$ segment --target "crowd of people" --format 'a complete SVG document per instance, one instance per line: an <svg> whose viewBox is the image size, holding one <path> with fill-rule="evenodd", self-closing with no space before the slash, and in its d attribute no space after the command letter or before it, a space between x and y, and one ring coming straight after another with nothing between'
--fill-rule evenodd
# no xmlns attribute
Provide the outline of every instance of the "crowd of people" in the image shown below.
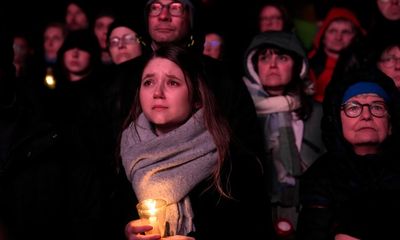
<svg viewBox="0 0 400 240"><path fill-rule="evenodd" d="M394 235L398 221L382 221L399 212L398 197L400 189L400 165L396 159L399 150L400 84L400 0L369 0L371 16L368 22L353 8L338 1L330 6L315 24L316 28L309 47L290 4L285 0L261 1L255 6L257 19L253 32L242 33L244 47L232 48L238 40L207 18L219 1L175 0L148 0L143 4L140 16L121 15L104 5L94 13L85 1L70 0L65 6L63 21L49 21L43 28L40 48L35 50L26 34L13 32L6 26L0 29L0 240L16 240L28 238L53 239L188 239L249 239L324 240L384 239ZM135 205L146 199L162 199L167 202L165 233L148 235L153 226L140 219ZM318 4L304 3L303 8L317 10Z"/></svg>

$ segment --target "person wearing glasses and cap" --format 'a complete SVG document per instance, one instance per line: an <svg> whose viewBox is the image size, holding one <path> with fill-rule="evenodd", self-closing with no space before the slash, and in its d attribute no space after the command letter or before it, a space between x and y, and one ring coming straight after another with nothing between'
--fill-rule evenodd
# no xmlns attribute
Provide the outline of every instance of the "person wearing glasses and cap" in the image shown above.
<svg viewBox="0 0 400 240"><path fill-rule="evenodd" d="M335 85L334 93L324 100L323 138L329 150L311 166L300 179L300 192L302 207L299 217L298 228L298 239L355 239L348 236L358 239L390 239L385 237L389 232L393 233L394 229L389 229L395 225L381 218L376 220L377 212L382 216L388 216L390 212L381 211L388 206L396 206L391 210L399 213L399 205L388 196L400 190L400 167L398 161L398 151L399 109L399 92L390 78L375 68L366 70L362 68L348 74L340 85ZM384 232L380 230L384 223L387 228ZM386 206L377 204L382 202L383 198Z"/></svg>

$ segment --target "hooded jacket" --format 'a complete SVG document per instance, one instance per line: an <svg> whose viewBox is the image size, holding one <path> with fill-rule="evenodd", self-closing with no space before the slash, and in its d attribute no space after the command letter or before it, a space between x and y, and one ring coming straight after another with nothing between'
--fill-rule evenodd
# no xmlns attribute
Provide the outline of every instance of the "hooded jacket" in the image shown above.
<svg viewBox="0 0 400 240"><path fill-rule="evenodd" d="M274 163L275 167L269 166L270 178L272 180L271 193L273 203L288 207L296 207L298 203L298 194L291 195L285 194L298 186L297 181L289 186L282 177L284 172L288 173L285 176L289 179L294 179L299 175L319 157L324 152L325 148L322 143L321 134L319 128L322 115L322 108L318 103L314 103L301 98L300 94L305 94L303 88L304 83L302 78L306 76L307 70L307 58L302 46L294 33L278 31L276 32L267 32L258 34L251 43L246 53L244 62L246 75L243 79L249 90L257 110L260 125L264 130L264 142L269 153L270 161ZM294 92L285 92L283 96L270 96L263 86L256 70L258 53L268 47L277 48L290 53L295 62L294 67L300 66L294 74L298 74L297 76L293 76L289 85L296 81L300 81L299 90L288 90ZM276 131L277 127L272 127L274 119L282 115L280 114L291 115L290 119L288 123L293 131L288 131L294 133L296 138L293 139L290 134L285 135L281 130ZM299 98L296 104L300 105L300 109L308 106L310 109L306 117L296 114L297 117L293 118L295 110L298 114L298 109L290 106L287 96L294 96ZM294 152L296 156L300 153L300 157L293 157L288 155L276 154L272 152L281 152L278 148L284 148L286 152ZM275 140L271 131L275 131L279 135L278 146L275 146ZM267 102L270 101L275 101L282 98L284 102ZM281 110L276 107L281 105L285 108ZM301 169L296 169L296 165L301 165ZM292 145L294 141L301 146ZM280 163L284 167L285 171L280 168ZM274 108L269 113L267 108ZM294 146L290 150L286 148ZM280 125L278 129L283 129ZM289 104L289 110L286 108ZM280 112L288 112L288 114Z"/></svg>
<svg viewBox="0 0 400 240"><path fill-rule="evenodd" d="M338 59L333 58L326 55L323 48L323 37L327 29L332 22L338 19L344 19L350 21L354 26L356 30L356 34L353 40L354 43L359 34L365 35L366 33L356 16L349 9L336 7L330 10L324 20L322 25L320 29L316 35L313 42L313 46L312 50L308 53L308 57L310 60L310 76L311 80L315 85L315 99L320 102L322 102L324 95L325 89L332 77Z"/></svg>
<svg viewBox="0 0 400 240"><path fill-rule="evenodd" d="M245 53L245 72L246 76L251 82L256 83L256 82L261 84L253 65L252 58L258 49L264 46L268 46L268 45L277 47L293 53L300 57L302 60L302 67L299 76L303 79L306 75L308 71L308 62L306 54L303 47L300 42L296 35L290 32L278 31L269 31L271 32L260 33L254 37Z"/></svg>
<svg viewBox="0 0 400 240"><path fill-rule="evenodd" d="M261 33L254 37L246 52L244 61L245 71L245 75L243 79L249 90L255 104L264 99L268 99L269 95L264 89L261 83L255 68L255 63L253 62L253 58L257 51L269 46L280 48L290 52L299 57L296 61L301 61L301 67L298 71L297 81L302 81L301 85L305 87L306 82L305 78L308 72L308 63L306 54L296 35L290 32L274 31ZM320 131L309 131L305 131L303 136L304 138L303 145L310 145L307 147L302 146L302 154L313 160L311 162L325 150L320 137ZM320 121L322 114L322 109L319 103L307 101L308 104L311 104L310 111L305 119L305 129L309 128L312 129L320 125Z"/></svg>

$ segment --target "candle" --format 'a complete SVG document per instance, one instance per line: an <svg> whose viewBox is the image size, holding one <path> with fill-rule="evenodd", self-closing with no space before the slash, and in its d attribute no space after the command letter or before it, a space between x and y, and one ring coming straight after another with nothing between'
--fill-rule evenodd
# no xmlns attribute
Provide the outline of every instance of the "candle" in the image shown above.
<svg viewBox="0 0 400 240"><path fill-rule="evenodd" d="M146 232L146 234L158 234L162 236L164 235L165 227L166 202L165 200L159 199L148 199L141 201L137 206L137 208L140 218L153 227L153 229L149 231Z"/></svg>

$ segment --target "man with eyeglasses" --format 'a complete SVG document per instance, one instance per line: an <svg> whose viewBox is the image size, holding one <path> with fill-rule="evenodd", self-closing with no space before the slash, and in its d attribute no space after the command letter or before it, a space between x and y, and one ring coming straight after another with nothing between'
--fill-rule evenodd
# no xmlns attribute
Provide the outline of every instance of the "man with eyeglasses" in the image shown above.
<svg viewBox="0 0 400 240"><path fill-rule="evenodd" d="M299 218L298 229L298 239L333 239L337 240L372 239L391 239L389 234L393 234L398 223L385 221L389 217L390 211L382 211L382 209L393 209L393 212L399 213L400 209L398 202L389 196L400 191L400 166L398 162L399 146L398 148L400 110L399 93L391 79L376 69L362 69L345 76L341 85L335 85L334 93L324 100L323 137L329 150L311 166L300 179L300 189L302 208Z"/></svg>
<svg viewBox="0 0 400 240"><path fill-rule="evenodd" d="M151 48L155 49L162 45L171 43L189 46L193 37L191 33L193 10L193 6L191 2L187 0L176 1L166 0L161 0L159 1L149 1L146 7L148 26L148 32L152 40Z"/></svg>

